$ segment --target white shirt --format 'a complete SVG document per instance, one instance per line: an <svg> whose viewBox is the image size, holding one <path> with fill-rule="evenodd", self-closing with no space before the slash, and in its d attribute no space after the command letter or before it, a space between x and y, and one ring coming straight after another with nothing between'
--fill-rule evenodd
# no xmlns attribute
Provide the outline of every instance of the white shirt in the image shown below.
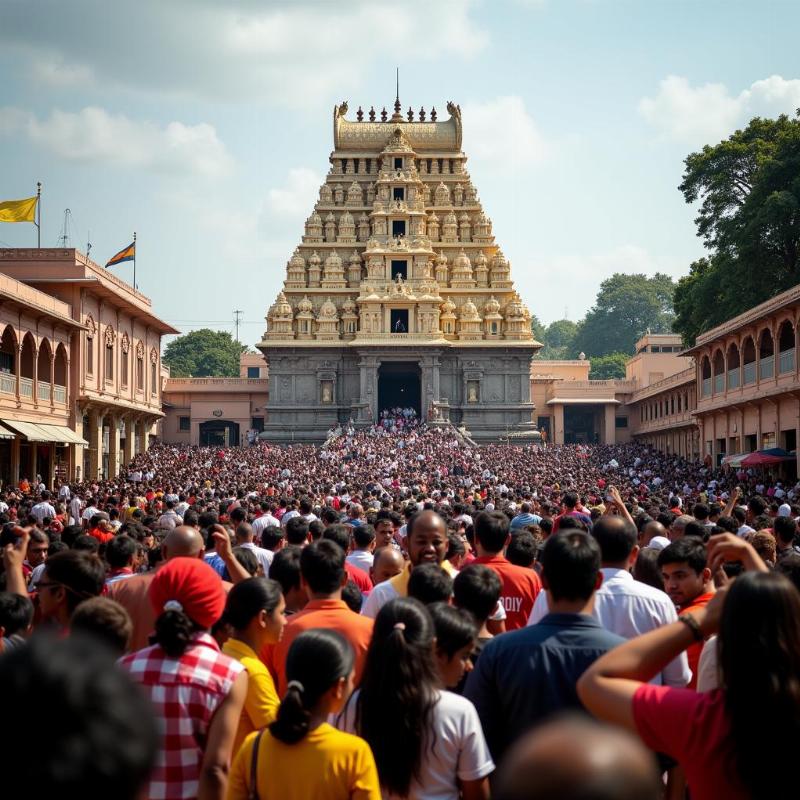
<svg viewBox="0 0 800 800"><path fill-rule="evenodd" d="M274 554L272 551L256 546L253 542L247 542L237 546L244 548L253 552L261 566L265 576L268 576Z"/></svg>
<svg viewBox="0 0 800 800"><path fill-rule="evenodd" d="M360 613L366 617L375 618L382 607L391 600L400 596L390 579L376 585L369 594L364 602Z"/></svg>
<svg viewBox="0 0 800 800"><path fill-rule="evenodd" d="M69 487L67 484L63 484L59 489L58 495L60 499L65 500L69 500L71 496L71 492Z"/></svg>
<svg viewBox="0 0 800 800"><path fill-rule="evenodd" d="M55 519L56 513L54 508L48 501L43 501L38 503L31 508L31 513L36 519L40 524L46 516Z"/></svg>
<svg viewBox="0 0 800 800"><path fill-rule="evenodd" d="M87 507L83 512L80 519L90 522L91 518L96 515L100 513L99 509L92 505Z"/></svg>
<svg viewBox="0 0 800 800"><path fill-rule="evenodd" d="M635 580L628 570L616 568L602 568L603 582L595 594L593 616L607 630L629 639L676 621L678 616L674 605L666 593L647 584ZM685 651L667 665L662 672L652 683L680 688L684 688L692 677ZM546 592L540 592L534 604L528 623L530 625L538 623L549 611Z"/></svg>
<svg viewBox="0 0 800 800"><path fill-rule="evenodd" d="M69 506L70 522L73 525L80 524L81 516L81 509L82 503L79 497L75 496L71 501Z"/></svg>
<svg viewBox="0 0 800 800"><path fill-rule="evenodd" d="M355 550L346 557L346 561L355 567L360 569L368 574L373 564L374 558L373 554L364 550Z"/></svg>
<svg viewBox="0 0 800 800"><path fill-rule="evenodd" d="M254 520L251 526L253 530L255 539L260 542L264 530L268 527L281 527L280 521L269 513L266 513Z"/></svg>
<svg viewBox="0 0 800 800"><path fill-rule="evenodd" d="M458 782L480 780L493 772L495 766L488 749L477 712L473 704L466 698L448 691L437 691L438 699L433 708L430 723L430 747L421 742L422 754L419 777L411 781L408 797L417 800L458 800L461 796ZM335 724L338 729L357 735L355 720L359 691L355 691L342 713L336 717ZM388 799L394 800L395 795L383 795Z"/></svg>
<svg viewBox="0 0 800 800"><path fill-rule="evenodd" d="M284 514L281 518L281 524L284 528L292 518L300 516L300 512L294 509L284 513Z"/></svg>

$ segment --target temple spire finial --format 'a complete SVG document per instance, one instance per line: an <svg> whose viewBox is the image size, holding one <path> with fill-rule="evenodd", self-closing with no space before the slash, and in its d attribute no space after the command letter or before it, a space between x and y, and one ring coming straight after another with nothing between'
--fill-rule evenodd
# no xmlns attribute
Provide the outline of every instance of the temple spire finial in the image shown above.
<svg viewBox="0 0 800 800"><path fill-rule="evenodd" d="M401 110L401 104L399 98L399 66L396 69L396 98L394 106L395 111L398 115Z"/></svg>

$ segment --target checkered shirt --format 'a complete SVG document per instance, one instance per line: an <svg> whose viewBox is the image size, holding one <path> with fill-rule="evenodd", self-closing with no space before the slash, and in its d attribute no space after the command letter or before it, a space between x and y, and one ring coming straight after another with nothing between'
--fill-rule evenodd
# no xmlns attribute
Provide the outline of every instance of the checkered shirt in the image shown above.
<svg viewBox="0 0 800 800"><path fill-rule="evenodd" d="M216 642L209 634L199 633L182 657L170 658L159 645L153 645L123 657L118 664L136 681L141 684L153 703L161 736L161 744L147 794L149 800L180 800L197 797L206 736L214 712L231 689L235 678L245 668L240 662L221 653Z"/></svg>

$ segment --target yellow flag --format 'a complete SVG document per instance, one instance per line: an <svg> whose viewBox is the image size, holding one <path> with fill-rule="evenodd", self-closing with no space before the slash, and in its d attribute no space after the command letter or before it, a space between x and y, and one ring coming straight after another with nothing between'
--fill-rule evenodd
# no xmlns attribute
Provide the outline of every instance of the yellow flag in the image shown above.
<svg viewBox="0 0 800 800"><path fill-rule="evenodd" d="M35 222L35 213L38 197L34 196L23 200L0 201L0 222L6 222L10 223L21 222Z"/></svg>

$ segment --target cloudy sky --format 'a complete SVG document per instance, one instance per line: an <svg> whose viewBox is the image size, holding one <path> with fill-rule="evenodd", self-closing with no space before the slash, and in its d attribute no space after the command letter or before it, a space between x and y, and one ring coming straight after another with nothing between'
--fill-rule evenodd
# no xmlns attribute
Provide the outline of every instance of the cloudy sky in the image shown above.
<svg viewBox="0 0 800 800"><path fill-rule="evenodd" d="M615 271L664 271L679 277L703 250L693 231L693 212L677 190L686 154L718 141L756 115L790 113L800 105L800 62L797 55L800 4L792 2L581 0L363 0L268 2L253 0L113 0L0 0L0 200L31 196L37 180L44 182L42 245L56 246L67 207L72 212L71 243L84 251L89 234L93 258L102 264L138 232L137 280L162 317L183 330L206 326L232 330L233 309L243 310L242 340L255 343L325 174L332 145L331 107L346 98L351 108L390 105L394 98L394 69L399 65L403 106L444 108L450 98L461 105L468 167L525 302L544 321L580 318L592 304L600 281ZM32 225L0 225L1 246L35 245ZM130 264L114 268L130 281Z"/></svg>

